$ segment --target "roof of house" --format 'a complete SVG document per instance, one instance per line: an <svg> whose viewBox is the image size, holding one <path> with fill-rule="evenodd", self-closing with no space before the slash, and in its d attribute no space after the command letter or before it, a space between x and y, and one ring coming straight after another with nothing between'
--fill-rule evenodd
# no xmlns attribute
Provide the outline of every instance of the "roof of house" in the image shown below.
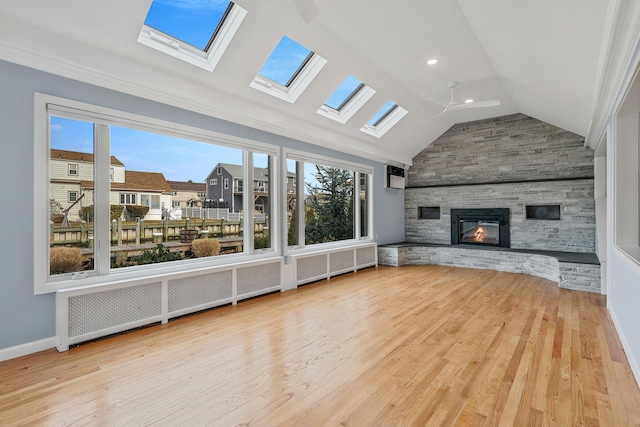
<svg viewBox="0 0 640 427"><path fill-rule="evenodd" d="M159 192L170 193L172 190L162 173L154 172L125 171L125 183L119 183L111 182L110 186L112 190L147 191L152 192ZM82 181L81 184L83 188L93 188L94 184L93 181Z"/></svg>
<svg viewBox="0 0 640 427"><path fill-rule="evenodd" d="M206 183L195 183L190 180L186 182L180 181L167 181L172 191L182 191L203 192L206 190Z"/></svg>
<svg viewBox="0 0 640 427"><path fill-rule="evenodd" d="M71 151L56 149L51 149L51 159L59 159L75 161L81 161L86 162L93 163L94 159L94 155L90 153L85 153L81 152ZM124 164L118 160L115 156L110 156L111 159L110 164L113 165L124 166Z"/></svg>
<svg viewBox="0 0 640 427"><path fill-rule="evenodd" d="M224 163L219 163L214 170L219 166L223 167L234 178L243 178L243 166L239 165ZM254 180L259 180L268 181L269 173L268 168L260 168L256 167L254 170Z"/></svg>

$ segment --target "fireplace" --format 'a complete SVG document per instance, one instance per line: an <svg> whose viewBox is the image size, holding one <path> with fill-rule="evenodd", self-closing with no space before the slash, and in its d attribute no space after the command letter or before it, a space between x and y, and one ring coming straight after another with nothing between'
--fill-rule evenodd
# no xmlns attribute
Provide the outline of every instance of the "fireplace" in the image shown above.
<svg viewBox="0 0 640 427"><path fill-rule="evenodd" d="M508 248L510 247L509 214L509 208L479 208L475 209L451 209L451 245L468 244L486 246L494 246Z"/></svg>

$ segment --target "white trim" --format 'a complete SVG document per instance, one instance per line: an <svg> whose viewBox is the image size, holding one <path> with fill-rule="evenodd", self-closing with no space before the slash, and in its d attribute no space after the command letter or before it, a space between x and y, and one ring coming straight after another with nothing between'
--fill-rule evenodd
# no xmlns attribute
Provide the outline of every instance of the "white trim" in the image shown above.
<svg viewBox="0 0 640 427"><path fill-rule="evenodd" d="M205 52L198 49L165 33L144 25L141 30L137 41L142 44L188 63L209 71L213 71L222 57L247 13L245 9L234 3L230 12L224 21L209 50Z"/></svg>
<svg viewBox="0 0 640 427"><path fill-rule="evenodd" d="M631 369L633 373L637 384L640 386L640 367L638 364L638 355L634 354L630 345L624 333L625 329L622 326L618 319L615 311L613 307L609 306L609 313L619 337Z"/></svg>
<svg viewBox="0 0 640 427"><path fill-rule="evenodd" d="M377 92L375 90L365 85L359 89L357 93L339 110L336 110L324 104L316 111L316 113L335 121L344 124Z"/></svg>
<svg viewBox="0 0 640 427"><path fill-rule="evenodd" d="M328 61L314 52L312 57L300 72L293 82L287 87L283 86L257 74L249 85L250 87L275 97L291 103L294 103L302 93L309 85L317 75Z"/></svg>
<svg viewBox="0 0 640 427"><path fill-rule="evenodd" d="M44 339L23 344L3 349L0 349L0 362L16 358L51 349L56 348L56 336Z"/></svg>
<svg viewBox="0 0 640 427"><path fill-rule="evenodd" d="M380 139L384 135L396 124L409 112L397 104L393 109L378 125L374 126L368 125L370 124L366 124L359 130L362 132Z"/></svg>
<svg viewBox="0 0 640 427"><path fill-rule="evenodd" d="M352 162L345 160L338 160L331 157L320 155L310 154L310 153L292 149L285 149L283 151L283 159L289 159L302 162L306 162L344 169L345 169L368 174L373 175L373 167L368 165Z"/></svg>

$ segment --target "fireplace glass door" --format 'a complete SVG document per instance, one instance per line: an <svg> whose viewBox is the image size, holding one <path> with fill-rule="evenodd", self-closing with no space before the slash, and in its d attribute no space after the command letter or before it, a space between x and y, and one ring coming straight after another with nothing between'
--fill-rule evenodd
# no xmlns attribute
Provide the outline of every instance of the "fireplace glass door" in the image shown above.
<svg viewBox="0 0 640 427"><path fill-rule="evenodd" d="M459 239L459 243L467 243L494 246L499 246L500 244L499 227L500 225L498 220L472 220L460 219L459 230L460 234Z"/></svg>

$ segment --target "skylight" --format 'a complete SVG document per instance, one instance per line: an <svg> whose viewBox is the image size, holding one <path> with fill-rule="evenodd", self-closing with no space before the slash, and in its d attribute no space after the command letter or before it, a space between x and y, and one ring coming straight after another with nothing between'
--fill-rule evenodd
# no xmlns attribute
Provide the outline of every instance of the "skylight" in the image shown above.
<svg viewBox="0 0 640 427"><path fill-rule="evenodd" d="M372 89L353 76L349 75L317 111L317 113L321 115L344 124L348 120L375 94L375 90Z"/></svg>
<svg viewBox="0 0 640 427"><path fill-rule="evenodd" d="M233 3L229 1L215 1L198 3L198 6L185 7L183 3L164 0L154 0L151 5L146 18L144 24L179 40L187 43L205 52L213 41L216 31L231 8Z"/></svg>
<svg viewBox="0 0 640 427"><path fill-rule="evenodd" d="M266 61L258 73L259 75L283 86L288 87L313 55L312 51L286 36L283 36Z"/></svg>
<svg viewBox="0 0 640 427"><path fill-rule="evenodd" d="M320 71L327 61L309 49L284 34L249 86L256 89L292 103L297 99Z"/></svg>
<svg viewBox="0 0 640 427"><path fill-rule="evenodd" d="M325 101L324 105L339 111L356 93L358 90L364 86L364 84L354 77L349 75L342 83L332 95Z"/></svg>
<svg viewBox="0 0 640 427"><path fill-rule="evenodd" d="M392 101L387 101L382 107L360 130L365 133L375 137L380 138L394 126L401 119L409 112Z"/></svg>
<svg viewBox="0 0 640 427"><path fill-rule="evenodd" d="M139 42L167 54L210 71L214 69L230 42L246 14L246 10L232 2L224 0L194 1L153 0L138 39Z"/></svg>
<svg viewBox="0 0 640 427"><path fill-rule="evenodd" d="M367 124L372 127L376 126L398 106L392 101L387 101L381 109L371 118Z"/></svg>

